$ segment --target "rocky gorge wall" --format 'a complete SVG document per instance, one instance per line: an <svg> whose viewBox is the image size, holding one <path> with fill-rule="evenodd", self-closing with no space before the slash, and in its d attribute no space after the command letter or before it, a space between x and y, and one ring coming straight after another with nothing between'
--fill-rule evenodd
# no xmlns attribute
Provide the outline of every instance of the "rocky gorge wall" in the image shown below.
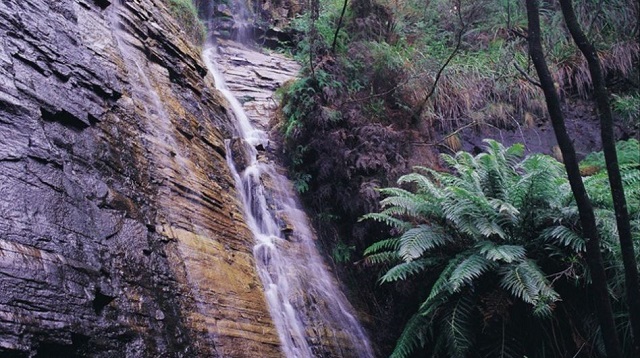
<svg viewBox="0 0 640 358"><path fill-rule="evenodd" d="M0 288L0 357L34 357L274 357L281 356L277 334L269 317L251 253L253 239L243 221L233 182L225 165L224 138L230 137L230 120L203 64L198 50L186 42L161 0L131 0L120 3L109 0L3 0L0 4Z"/></svg>

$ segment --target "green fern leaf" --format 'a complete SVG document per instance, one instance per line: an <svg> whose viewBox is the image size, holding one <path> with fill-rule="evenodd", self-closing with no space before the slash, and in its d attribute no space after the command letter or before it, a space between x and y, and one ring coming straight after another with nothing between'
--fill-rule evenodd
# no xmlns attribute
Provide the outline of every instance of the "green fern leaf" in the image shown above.
<svg viewBox="0 0 640 358"><path fill-rule="evenodd" d="M516 261L520 261L524 259L526 255L526 250L523 246L517 245L496 245L495 243L488 241L484 241L478 245L480 254L484 255L485 258L492 261L502 261L506 263L511 263Z"/></svg>
<svg viewBox="0 0 640 358"><path fill-rule="evenodd" d="M393 352L389 358L405 358L410 357L414 350L419 347L421 348L425 346L429 331L429 318L419 314L414 314L405 325L402 333L396 344Z"/></svg>
<svg viewBox="0 0 640 358"><path fill-rule="evenodd" d="M441 228L425 225L420 225L407 231L401 236L398 251L399 256L404 260L408 262L416 259L422 256L427 251L442 245L451 240L449 236L445 234Z"/></svg>
<svg viewBox="0 0 640 358"><path fill-rule="evenodd" d="M393 228L404 230L411 228L411 224L403 220L394 217L384 213L370 213L362 216L358 221L369 220L373 220L378 222L383 223Z"/></svg>
<svg viewBox="0 0 640 358"><path fill-rule="evenodd" d="M452 293L450 279L451 275L456 268L471 252L464 252L464 253L457 255L454 259L450 260L446 267L442 271L432 287L429 295L420 307L420 311L424 313L429 312L438 307L433 305L443 296L447 296Z"/></svg>
<svg viewBox="0 0 640 358"><path fill-rule="evenodd" d="M478 254L473 254L462 261L453 271L449 279L450 290L453 292L459 292L461 288L469 284L486 272L497 267L496 263L485 258L485 257Z"/></svg>
<svg viewBox="0 0 640 358"><path fill-rule="evenodd" d="M579 253L581 252L585 252L586 248L586 243L584 239L569 228L563 225L559 225L546 228L541 232L540 237L544 242L550 243L564 247L569 247L575 252Z"/></svg>
<svg viewBox="0 0 640 358"><path fill-rule="evenodd" d="M391 238L389 239L381 240L371 245L365 249L364 254L365 256L373 254L382 251L393 251L397 250L400 242L400 238Z"/></svg>
<svg viewBox="0 0 640 358"><path fill-rule="evenodd" d="M449 357L466 357L473 345L475 336L474 331L474 323L477 312L471 295L463 295L457 299L447 311L443 318L443 330L446 334Z"/></svg>
<svg viewBox="0 0 640 358"><path fill-rule="evenodd" d="M400 260L400 258L395 251L389 251L387 252L381 252L368 255L364 259L366 264L372 265L376 265L396 262Z"/></svg>
<svg viewBox="0 0 640 358"><path fill-rule="evenodd" d="M526 260L519 263L506 265L500 271L501 280L500 285L513 296L521 300L534 306L534 314L541 316L548 316L552 311L552 304L560 299L559 295L552 289L539 267L532 260Z"/></svg>
<svg viewBox="0 0 640 358"><path fill-rule="evenodd" d="M420 259L413 261L407 262L403 262L393 267L386 272L380 279L380 284L385 283L392 282L400 280L405 280L409 277L425 271L425 268L434 265L434 259Z"/></svg>

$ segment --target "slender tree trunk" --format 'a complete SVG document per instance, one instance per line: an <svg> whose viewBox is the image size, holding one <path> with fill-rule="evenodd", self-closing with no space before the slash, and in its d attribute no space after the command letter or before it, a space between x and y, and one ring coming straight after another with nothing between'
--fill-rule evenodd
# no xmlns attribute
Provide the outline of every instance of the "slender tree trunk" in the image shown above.
<svg viewBox="0 0 640 358"><path fill-rule="evenodd" d="M630 222L616 151L612 115L607 91L601 65L595 48L585 35L578 22L572 5L571 0L560 0L561 9L568 28L574 41L587 60L594 88L594 95L601 124L601 135L606 164L613 200L625 273L626 290L631 324L634 340L634 348L637 357L640 357L640 284L631 231Z"/></svg>
<svg viewBox="0 0 640 358"><path fill-rule="evenodd" d="M311 77L315 79L315 66L314 62L315 54L315 50L317 34L316 21L319 17L319 0L310 0L310 28L308 33L309 39L309 68L311 73Z"/></svg>
<svg viewBox="0 0 640 358"><path fill-rule="evenodd" d="M528 20L528 34L529 52L539 77L558 144L562 153L570 185L578 208L583 234L586 240L587 260L591 273L597 311L608 358L622 358L621 350L617 335L606 281L606 277L600 247L600 241L596 225L593 209L582 181L574 148L566 128L558 94L555 89L554 82L546 63L540 37L540 24L538 4L538 0L526 0L526 4Z"/></svg>
<svg viewBox="0 0 640 358"><path fill-rule="evenodd" d="M342 25L343 19L347 8L348 2L348 0L344 0L344 2L341 14L336 29L332 43L331 50L331 52L335 54L335 50L337 42L337 38L339 34L340 29Z"/></svg>

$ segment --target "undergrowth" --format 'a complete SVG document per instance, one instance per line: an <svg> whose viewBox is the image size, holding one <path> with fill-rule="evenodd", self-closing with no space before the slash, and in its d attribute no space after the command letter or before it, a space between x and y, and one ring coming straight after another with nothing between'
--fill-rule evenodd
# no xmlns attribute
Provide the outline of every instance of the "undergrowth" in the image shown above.
<svg viewBox="0 0 640 358"><path fill-rule="evenodd" d="M187 34L194 43L198 45L202 45L206 38L206 28L198 16L198 11L194 3L190 0L164 0L173 16L178 22L180 26Z"/></svg>

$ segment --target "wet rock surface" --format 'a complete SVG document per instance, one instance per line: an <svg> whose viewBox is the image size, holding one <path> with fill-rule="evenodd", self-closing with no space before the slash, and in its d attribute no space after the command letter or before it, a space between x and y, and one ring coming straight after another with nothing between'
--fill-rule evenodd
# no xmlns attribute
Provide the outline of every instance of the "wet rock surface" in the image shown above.
<svg viewBox="0 0 640 358"><path fill-rule="evenodd" d="M221 67L229 88L241 103L248 117L257 128L268 132L272 126L270 122L275 114L278 104L274 95L276 90L284 84L297 76L300 66L297 62L283 55L266 50L259 50L241 45L232 41L219 40L216 60Z"/></svg>
<svg viewBox="0 0 640 358"><path fill-rule="evenodd" d="M242 219L233 183L225 163L224 137L229 137L231 124L201 60L199 51L188 44L160 0L109 1L105 0L3 0L0 4L0 288L0 356L101 357L251 357L279 357L279 340L269 317L251 253L253 240Z"/></svg>

